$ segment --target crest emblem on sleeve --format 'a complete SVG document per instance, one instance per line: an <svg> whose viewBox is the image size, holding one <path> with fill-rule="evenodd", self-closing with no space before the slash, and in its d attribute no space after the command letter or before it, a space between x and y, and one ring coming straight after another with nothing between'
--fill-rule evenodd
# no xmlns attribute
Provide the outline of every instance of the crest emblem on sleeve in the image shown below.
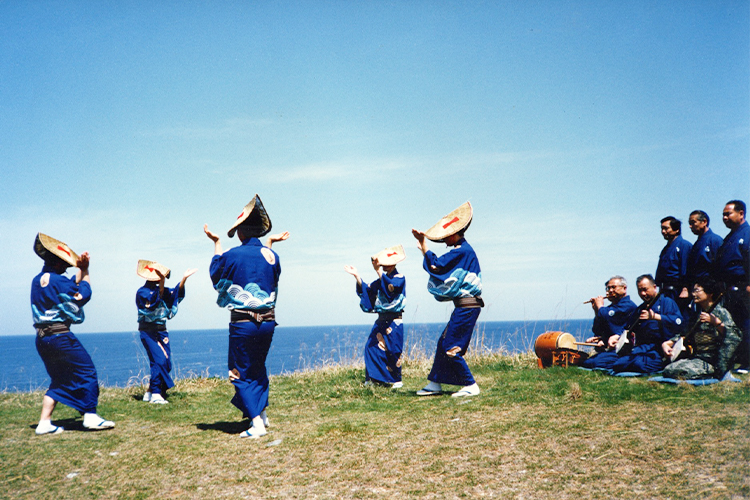
<svg viewBox="0 0 750 500"><path fill-rule="evenodd" d="M265 259L270 265L274 265L276 261L274 253L269 248L265 247L264 247L260 249L261 253Z"/></svg>
<svg viewBox="0 0 750 500"><path fill-rule="evenodd" d="M608 313L609 316L614 316L615 313L614 310L610 310Z"/></svg>

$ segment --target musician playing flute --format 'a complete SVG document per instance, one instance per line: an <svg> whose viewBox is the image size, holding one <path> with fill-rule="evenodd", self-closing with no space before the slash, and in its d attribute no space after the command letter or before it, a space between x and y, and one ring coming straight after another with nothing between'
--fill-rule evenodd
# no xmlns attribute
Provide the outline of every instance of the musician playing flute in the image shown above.
<svg viewBox="0 0 750 500"><path fill-rule="evenodd" d="M742 338L742 332L735 324L730 313L720 304L715 304L720 292L720 284L709 278L699 278L692 290L692 297L697 309L687 323L691 331L685 341L693 351L682 358L670 363L663 370L663 377L679 379L698 379L712 377L721 379L729 369L732 358ZM672 356L674 347L680 336L676 335L661 345L666 356Z"/></svg>
<svg viewBox="0 0 750 500"><path fill-rule="evenodd" d="M585 360L581 366L591 369L611 369L613 364L617 360L617 356L613 349L610 349L608 344L610 337L622 334L629 317L637 308L636 304L632 301L627 293L627 283L624 277L617 275L611 278L605 283L606 299L610 302L610 306L604 306L605 297L601 296L594 297L589 300L595 313L592 329L594 335L586 340L587 343L596 343L596 354Z"/></svg>
<svg viewBox="0 0 750 500"><path fill-rule="evenodd" d="M676 334L680 329L684 321L676 302L670 298L659 294L654 278L649 274L638 276L636 283L639 295L645 304L650 304L650 307L642 307L638 313L638 320L632 330L632 348L628 350L621 350L612 367L613 373L632 372L648 374L658 372L664 367L662 343ZM614 336L609 339L610 346L615 346L620 336Z"/></svg>

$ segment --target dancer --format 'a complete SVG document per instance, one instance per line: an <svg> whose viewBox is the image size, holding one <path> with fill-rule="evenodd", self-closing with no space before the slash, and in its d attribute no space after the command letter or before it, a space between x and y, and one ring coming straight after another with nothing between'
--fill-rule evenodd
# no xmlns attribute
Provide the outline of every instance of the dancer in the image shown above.
<svg viewBox="0 0 750 500"><path fill-rule="evenodd" d="M175 385L169 373L172 369L171 350L166 324L167 319L171 319L177 314L178 306L185 296L185 281L198 270L192 269L187 270L179 284L172 289L165 288L165 279L170 277L171 271L164 266L156 262L145 260L138 260L137 275L147 280L145 284L136 292L136 304L138 311L138 322L141 342L146 350L150 364L150 379L149 386L142 399L153 404L167 404L166 391Z"/></svg>
<svg viewBox="0 0 750 500"><path fill-rule="evenodd" d="M442 384L458 385L462 388L451 395L457 397L478 395L480 390L464 358L467 351L480 310L484 305L481 295L482 290L480 266L475 252L463 236L472 221L473 211L468 201L443 218L425 233L412 228L412 232L424 256L423 266L429 275L428 290L439 301L454 301L455 308L438 342L432 369L428 377L429 383L416 394L421 396L442 394ZM426 239L437 242L443 242L453 249L439 258L427 248Z"/></svg>
<svg viewBox="0 0 750 500"><path fill-rule="evenodd" d="M347 265L344 269L357 280L357 293L360 298L360 307L365 312L379 314L367 340L364 352L366 385L372 380L384 384L390 384L392 388L403 388L401 373L401 356L403 348L403 329L402 314L405 304L405 277L396 270L396 264L405 259L405 253L402 245L387 248L371 258L373 267L379 278L368 285L364 283L355 267Z"/></svg>
<svg viewBox="0 0 750 500"><path fill-rule="evenodd" d="M36 348L44 364L51 381L49 388L44 395L40 420L34 432L38 435L63 433L63 427L52 425L51 417L57 403L61 402L83 414L83 427L88 430L100 430L114 428L115 423L100 417L97 413L99 388L96 370L90 356L78 339L69 329L71 324L81 324L84 320L83 306L91 299L89 269L90 257L87 251L79 256L64 243L38 232L33 249L45 262L43 269L32 281L31 292L31 307L36 335ZM66 269L72 266L79 268L74 277L64 276Z"/></svg>
<svg viewBox="0 0 750 500"><path fill-rule="evenodd" d="M285 240L290 236L288 232L269 236L265 247L258 239L271 231L271 221L257 193L252 201L244 207L242 212L228 232L230 239L236 232L242 244L223 253L219 237L204 225L204 232L214 243L215 253L210 266L211 279L218 294L217 304L230 310L228 367L230 380L236 388L232 402L251 422L250 428L239 435L243 438L258 438L267 434L268 420L266 413L269 396L269 382L265 362L272 340L275 327L275 305L281 268L278 255L270 248L274 242Z"/></svg>

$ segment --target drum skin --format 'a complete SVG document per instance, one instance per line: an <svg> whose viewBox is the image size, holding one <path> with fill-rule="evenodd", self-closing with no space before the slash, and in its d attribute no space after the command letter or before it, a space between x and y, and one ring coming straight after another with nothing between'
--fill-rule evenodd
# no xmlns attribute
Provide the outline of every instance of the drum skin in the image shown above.
<svg viewBox="0 0 750 500"><path fill-rule="evenodd" d="M553 366L568 366L573 364L577 365L589 356L584 353L578 352L575 339L570 333L556 331L542 333L535 342L534 350L538 358L538 365L542 368Z"/></svg>

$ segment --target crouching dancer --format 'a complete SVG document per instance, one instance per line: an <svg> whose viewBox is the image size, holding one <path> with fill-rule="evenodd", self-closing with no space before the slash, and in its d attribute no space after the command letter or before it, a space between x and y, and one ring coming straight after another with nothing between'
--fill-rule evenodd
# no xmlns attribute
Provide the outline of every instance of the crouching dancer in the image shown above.
<svg viewBox="0 0 750 500"><path fill-rule="evenodd" d="M405 254L402 245L385 249L371 259L373 267L380 278L369 285L363 282L356 268L346 265L345 270L357 280L357 293L360 298L360 306L363 311L378 313L378 318L371 331L364 350L366 384L372 380L382 384L390 384L392 388L399 388L403 386L401 374L401 358L403 347L403 329L402 314L405 304L405 277L396 270L396 264L405 259Z"/></svg>
<svg viewBox="0 0 750 500"><path fill-rule="evenodd" d="M142 399L153 404L167 404L166 391L175 385L169 373L172 369L171 350L166 324L167 319L171 319L176 315L179 302L185 297L185 283L188 277L195 273L197 269L187 270L178 285L172 289L165 288L165 279L170 277L171 271L159 263L146 260L139 260L136 273L147 282L136 292L136 304L138 311L138 321L141 341L148 355L150 366L150 379L149 386Z"/></svg>
<svg viewBox="0 0 750 500"><path fill-rule="evenodd" d="M442 384L462 386L460 390L451 395L455 397L479 395L480 390L464 358L469 346L475 325L481 309L484 305L480 295L482 290L480 266L474 250L463 237L472 220L473 212L470 203L466 202L424 233L412 228L412 232L424 256L423 266L429 275L428 290L439 301L454 301L455 309L438 342L434 362L425 387L416 393L420 396L436 395L442 393ZM439 258L428 249L425 239L437 242L443 242L453 249Z"/></svg>
<svg viewBox="0 0 750 500"><path fill-rule="evenodd" d="M62 433L64 428L52 424L51 417L57 403L61 402L83 414L83 428L90 430L110 429L115 426L114 422L106 420L97 415L99 388L96 370L90 356L77 338L69 329L70 324L81 324L84 320L83 306L91 299L89 271L89 255L86 251L79 256L64 243L39 232L34 245L35 252L46 262L41 272L33 279L31 289L31 306L34 324L37 332L36 347L51 380L50 387L44 395L40 420L35 431L37 435ZM73 265L78 268L75 277L64 277L65 270Z"/></svg>
<svg viewBox="0 0 750 500"><path fill-rule="evenodd" d="M278 285L281 269L278 256L271 248L273 242L285 240L290 236L288 232L270 236L265 247L258 238L267 234L271 228L271 221L257 193L245 208L228 232L230 239L236 232L242 244L223 253L219 237L204 226L204 233L214 242L215 253L210 266L210 274L214 287L218 293L217 304L230 310L228 367L230 380L236 389L232 402L251 422L249 429L241 433L240 437L257 438L267 434L268 419L266 413L269 397L269 380L265 364L275 329L275 307Z"/></svg>

